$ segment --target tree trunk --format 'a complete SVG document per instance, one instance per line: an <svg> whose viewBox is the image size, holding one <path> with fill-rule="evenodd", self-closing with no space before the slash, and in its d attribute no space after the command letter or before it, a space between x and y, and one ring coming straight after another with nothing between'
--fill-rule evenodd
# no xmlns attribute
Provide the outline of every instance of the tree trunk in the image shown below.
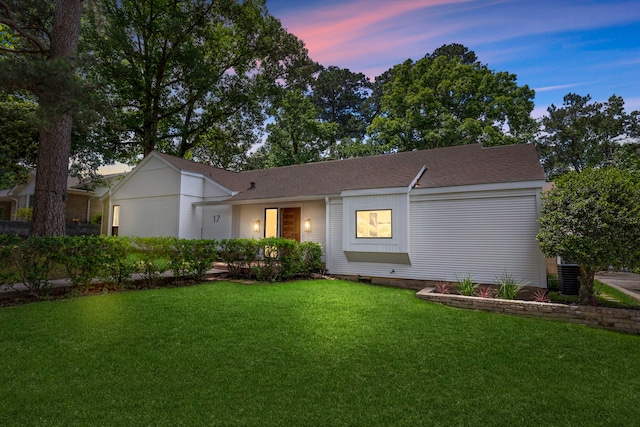
<svg viewBox="0 0 640 427"><path fill-rule="evenodd" d="M33 215L30 236L57 235L65 235L66 192L71 140L72 117L67 108L56 108L58 100L41 97L40 102L45 122L39 136ZM82 0L57 0L53 27L49 60L73 60L76 55L79 38L82 10ZM74 79L74 67L64 68L68 79ZM68 106L69 100L70 94L62 94L63 104Z"/></svg>

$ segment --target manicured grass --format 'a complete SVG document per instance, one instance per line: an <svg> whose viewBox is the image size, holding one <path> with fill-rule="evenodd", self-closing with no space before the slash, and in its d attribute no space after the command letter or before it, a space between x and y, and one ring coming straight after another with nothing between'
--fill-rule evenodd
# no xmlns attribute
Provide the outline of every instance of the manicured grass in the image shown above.
<svg viewBox="0 0 640 427"><path fill-rule="evenodd" d="M632 307L637 307L640 303L640 302L615 288L614 288L596 280L595 283L596 288L605 296L618 302Z"/></svg>
<svg viewBox="0 0 640 427"><path fill-rule="evenodd" d="M0 356L3 364L0 376L0 425L100 425L182 425L319 426L323 425L390 426L442 425L547 426L635 425L640 418L640 337L569 324L461 310L417 300L411 291L339 281L308 281L269 285L245 285L221 282L191 287L148 290L37 303L0 309Z"/></svg>

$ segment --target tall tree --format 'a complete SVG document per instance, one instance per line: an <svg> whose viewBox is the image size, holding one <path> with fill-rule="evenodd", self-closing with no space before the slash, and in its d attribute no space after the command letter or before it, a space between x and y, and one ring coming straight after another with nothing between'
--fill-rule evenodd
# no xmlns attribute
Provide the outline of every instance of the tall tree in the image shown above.
<svg viewBox="0 0 640 427"><path fill-rule="evenodd" d="M101 89L113 107L111 114L103 119L107 125L98 136L104 139L99 145L121 147L127 159L157 149L181 156L191 156L227 148L223 142L233 140L236 147L230 147L230 152L215 159L237 161L236 151L242 152L259 140L255 130L263 125L265 105L278 93L279 85L293 84L315 69L301 41L284 30L278 20L268 14L264 0L195 0L173 1L102 0L99 7L92 8L83 40L87 43L86 55L94 59L86 73ZM229 164L216 164L225 168Z"/></svg>
<svg viewBox="0 0 640 427"><path fill-rule="evenodd" d="M254 168L266 168L320 161L326 153L338 128L338 124L320 121L317 117L318 112L310 100L299 90L288 91L282 102L273 112L275 122L267 125L268 137L265 144L254 154L251 161Z"/></svg>
<svg viewBox="0 0 640 427"><path fill-rule="evenodd" d="M626 114L624 110L624 99L613 94L606 102L592 102L590 95L582 96L570 92L564 97L562 107L551 105L547 110L548 114L541 119L542 130L536 141L536 145L545 172L550 179L571 171L581 171L587 168L609 164L613 159L615 151L622 145L631 141L634 134L633 115Z"/></svg>
<svg viewBox="0 0 640 427"><path fill-rule="evenodd" d="M500 145L527 142L532 138L536 125L530 114L533 109L534 91L527 86L517 86L516 75L505 72L495 72L478 62L468 63L475 58L475 54L462 46L440 47L436 52L416 62L409 60L392 68L384 80L380 102L380 111L367 131L373 143L384 147L385 151L422 149L481 142L487 145Z"/></svg>
<svg viewBox="0 0 640 427"><path fill-rule="evenodd" d="M371 91L371 83L363 73L356 73L335 66L331 66L320 71L317 78L312 84L312 92L311 99L319 112L319 118L323 121L339 124L338 130L335 136L336 141L340 141L346 138L363 138L367 127L369 123L365 108L367 100Z"/></svg>
<svg viewBox="0 0 640 427"><path fill-rule="evenodd" d="M77 88L74 61L77 53L83 5L81 0L56 0L55 7L51 1L23 0L18 1L0 0L0 21L14 32L15 41L0 47L4 57L0 64L0 78L6 90L28 89L37 97L42 121L39 136L33 217L30 235L63 235L65 231L66 187L71 143L72 111Z"/></svg>

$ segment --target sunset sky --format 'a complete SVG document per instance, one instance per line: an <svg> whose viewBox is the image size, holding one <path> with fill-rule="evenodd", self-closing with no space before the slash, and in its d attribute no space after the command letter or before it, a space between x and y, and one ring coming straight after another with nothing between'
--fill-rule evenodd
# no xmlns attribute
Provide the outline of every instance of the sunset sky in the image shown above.
<svg viewBox="0 0 640 427"><path fill-rule="evenodd" d="M268 11L281 21L286 29L304 41L312 59L325 66L333 65L364 73L371 79L408 58L417 60L443 44L460 43L475 51L480 61L494 71L506 71L516 74L520 85L527 84L536 91L534 117L541 117L551 103L561 106L563 96L570 92L585 95L590 94L594 100L605 101L612 93L624 97L627 112L640 108L640 0L609 1L583 0L300 0L267 0Z"/></svg>

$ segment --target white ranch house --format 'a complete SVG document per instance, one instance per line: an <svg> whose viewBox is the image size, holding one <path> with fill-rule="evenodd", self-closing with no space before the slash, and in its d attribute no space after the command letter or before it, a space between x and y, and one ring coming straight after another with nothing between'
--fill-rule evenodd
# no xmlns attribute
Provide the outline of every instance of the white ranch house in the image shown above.
<svg viewBox="0 0 640 427"><path fill-rule="evenodd" d="M144 236L175 236L183 238L258 238L275 236L320 243L324 250L326 267L330 274L394 279L437 280L453 281L470 274L477 282L491 283L505 271L533 286L546 287L545 261L535 237L545 177L533 145L523 144L489 148L476 144L471 145L297 165L263 170L232 172L155 152L150 154L103 198L108 214L109 234Z"/></svg>

